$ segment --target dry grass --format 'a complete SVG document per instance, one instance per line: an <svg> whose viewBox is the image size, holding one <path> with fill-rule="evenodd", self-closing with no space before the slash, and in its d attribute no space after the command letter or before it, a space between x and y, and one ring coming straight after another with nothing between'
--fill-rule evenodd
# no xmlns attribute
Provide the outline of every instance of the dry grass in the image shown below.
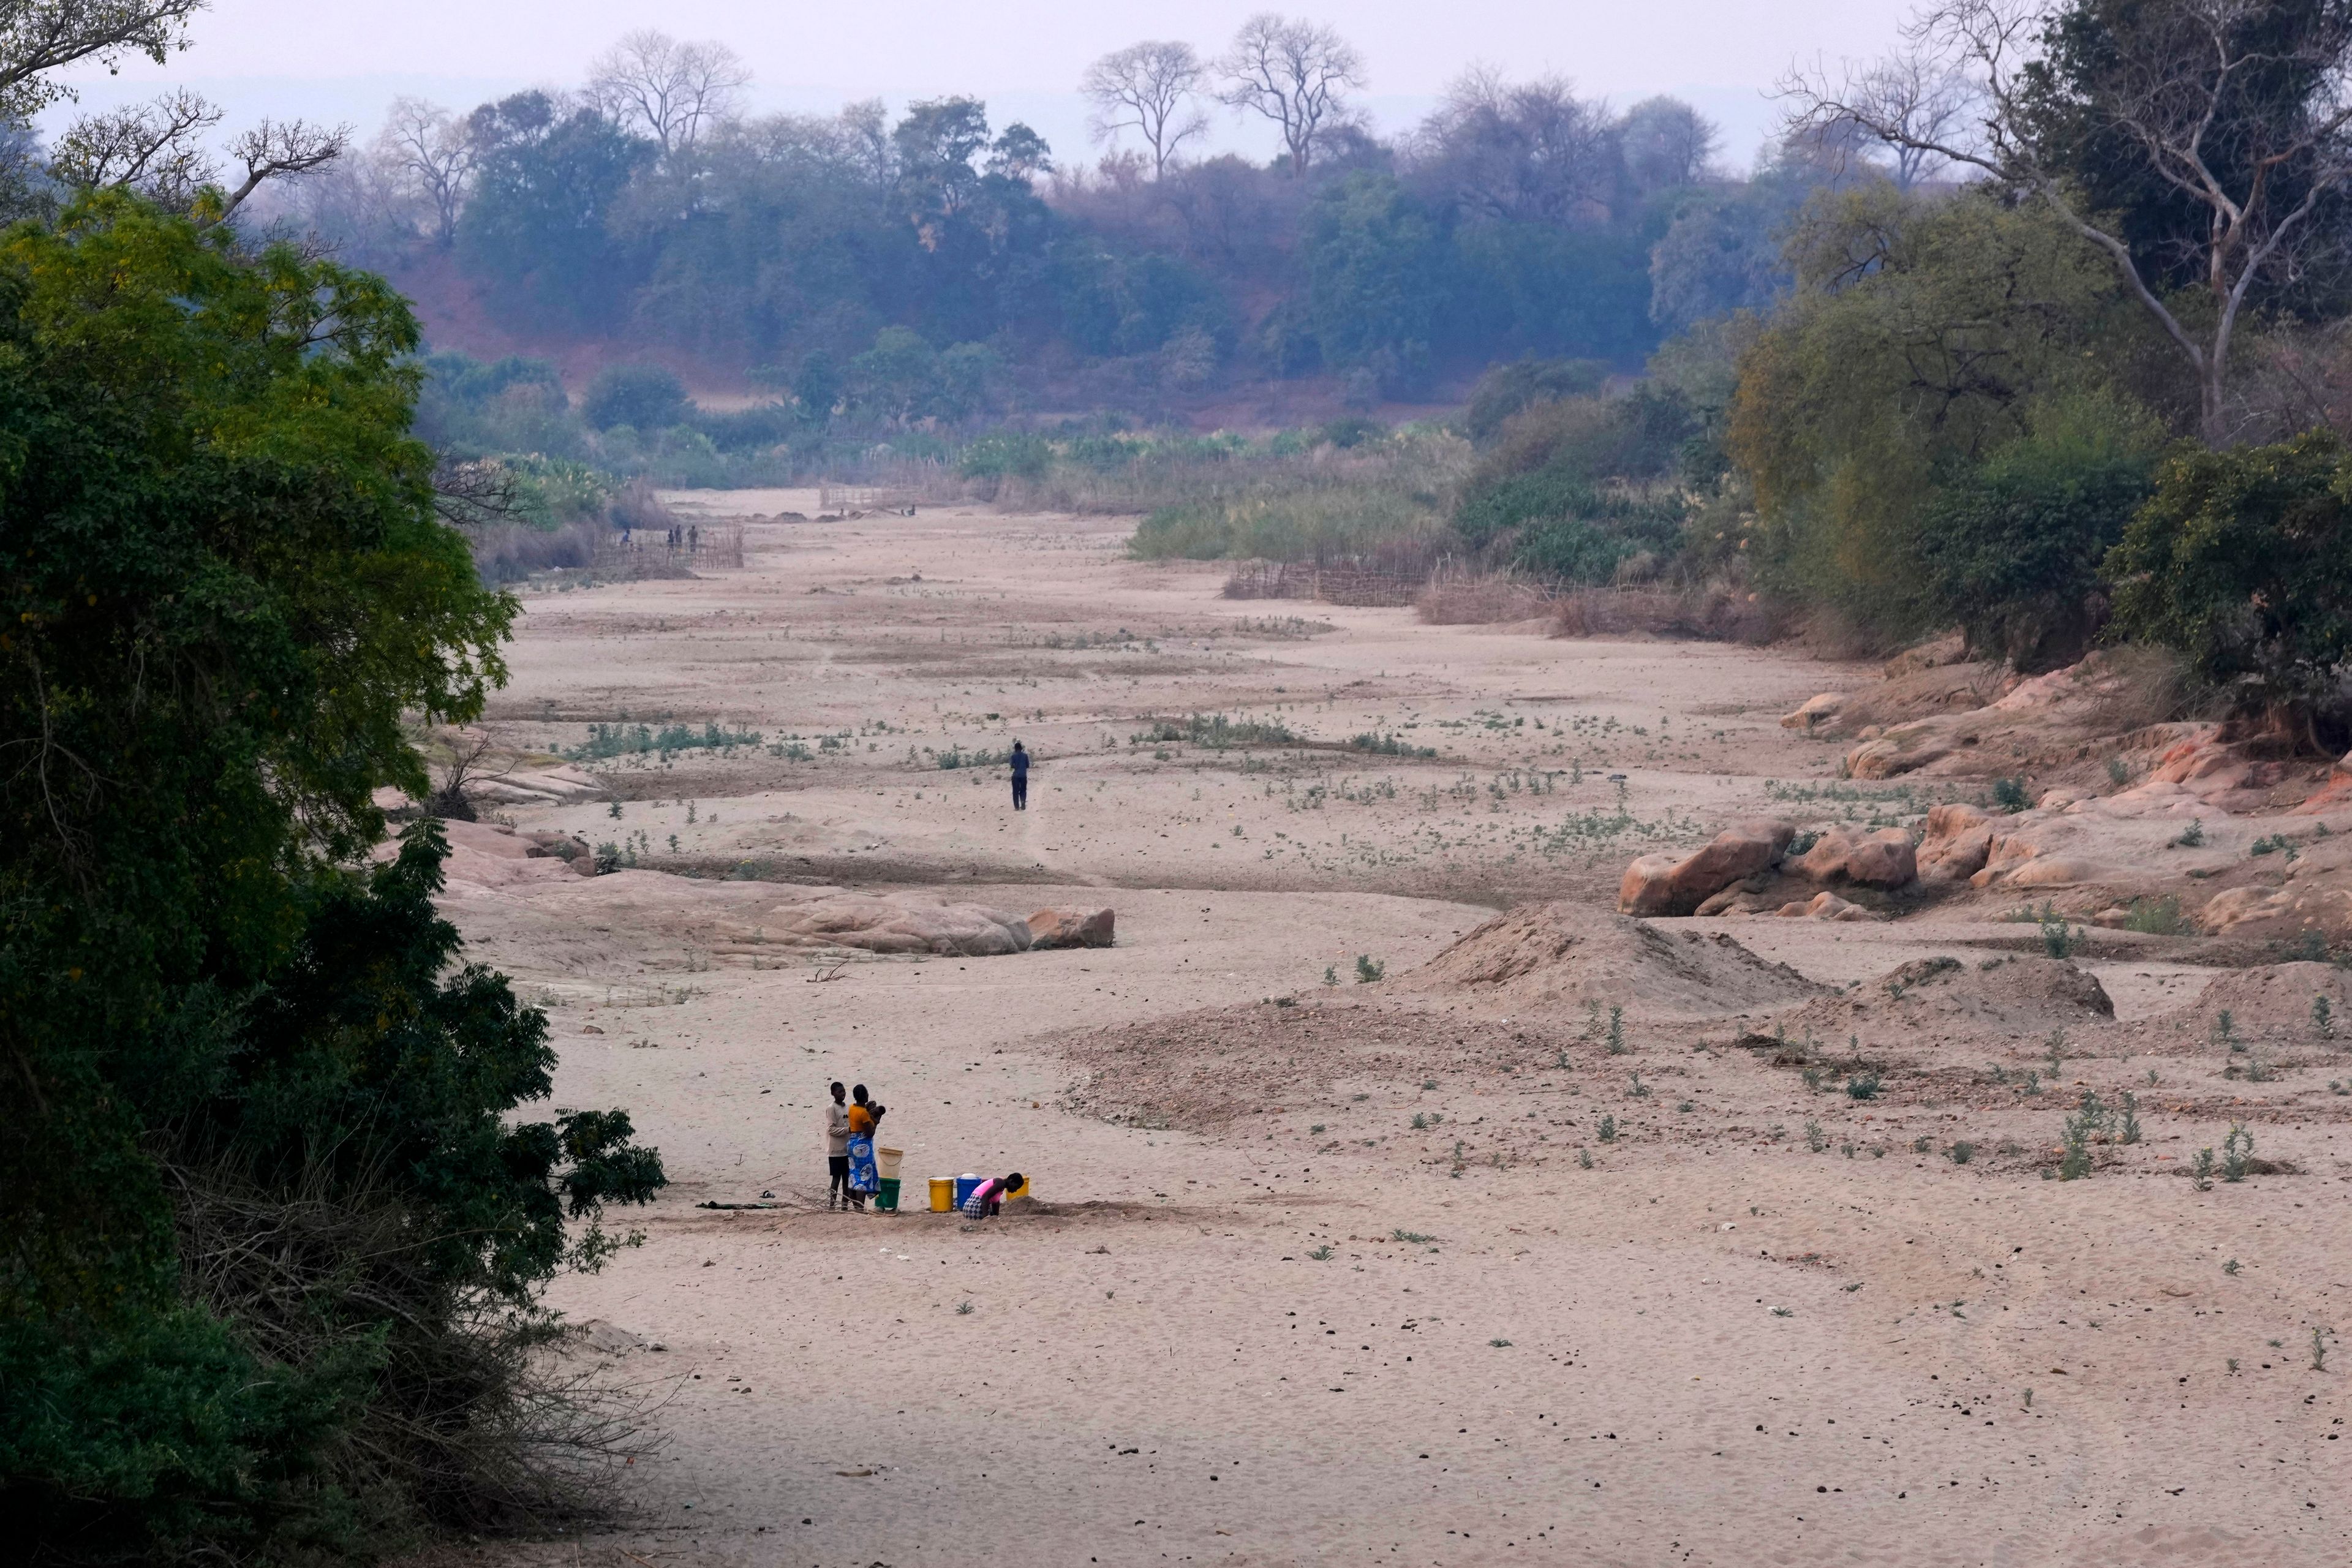
<svg viewBox="0 0 2352 1568"><path fill-rule="evenodd" d="M1413 601L1420 621L1429 625L1495 625L1540 618L1551 613L1555 595L1540 586L1507 574L1457 575L1442 574L1433 578Z"/></svg>
<svg viewBox="0 0 2352 1568"><path fill-rule="evenodd" d="M2194 716L2200 695L2179 656L2171 650L2147 645L2132 644L2104 650L2098 655L2100 674L2093 713L2095 726L2105 732L2122 733Z"/></svg>
<svg viewBox="0 0 2352 1568"><path fill-rule="evenodd" d="M1629 635L1735 642L1758 647L1779 640L1789 632L1789 620L1780 607L1758 594L1717 583L1690 589L1653 584L1578 588L1562 594L1553 601L1553 636L1564 637Z"/></svg>

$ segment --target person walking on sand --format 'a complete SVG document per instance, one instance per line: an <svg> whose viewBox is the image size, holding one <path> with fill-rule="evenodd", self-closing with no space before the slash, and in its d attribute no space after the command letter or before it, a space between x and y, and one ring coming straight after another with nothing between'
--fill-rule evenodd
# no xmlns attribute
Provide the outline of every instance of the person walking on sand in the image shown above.
<svg viewBox="0 0 2352 1568"><path fill-rule="evenodd" d="M1023 742L1015 740L1008 759L1011 771L1012 795L1013 809L1024 812L1026 808L1028 776L1031 758Z"/></svg>
<svg viewBox="0 0 2352 1568"><path fill-rule="evenodd" d="M826 1123L825 1134L829 1170L828 1209L848 1206L850 1121L845 1087L840 1081L830 1084L831 1100L825 1109Z"/></svg>

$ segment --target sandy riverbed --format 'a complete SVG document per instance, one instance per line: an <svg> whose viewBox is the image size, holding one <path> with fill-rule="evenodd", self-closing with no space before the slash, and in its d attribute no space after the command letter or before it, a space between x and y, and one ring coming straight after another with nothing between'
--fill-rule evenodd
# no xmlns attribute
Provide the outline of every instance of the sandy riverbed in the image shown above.
<svg viewBox="0 0 2352 1568"><path fill-rule="evenodd" d="M1411 972L1517 899L1607 905L1626 859L1748 815L1864 822L1925 809L1926 795L1833 789L1834 752L1777 723L1801 699L1866 672L1767 650L1418 625L1410 612L1221 599L1221 570L1127 561L1124 523L945 509L827 523L751 523L747 570L531 595L492 727L510 745L577 747L593 721L749 728L761 743L596 763L612 800L514 809L513 822L635 849L637 869L560 889L454 882L448 905L475 947L551 1010L562 1105L626 1105L674 1176L638 1249L556 1293L572 1318L611 1325L614 1375L668 1391L615 1531L477 1552L478 1562L727 1564L1493 1563L2340 1563L2351 1558L2352 1432L2336 1328L2352 1329L2348 1051L2267 1016L2266 1081L2225 1080L2195 999L2212 973L2120 935L2091 963L2116 1012L1967 1027L1874 999L1898 963L1950 955L1968 984L1999 988L2033 929L1972 920L1695 921L1867 1006L1803 1058L1732 1044L1743 1025L1645 1006L1639 968L1625 971L1622 1054L1583 1005L1404 984ZM710 935L761 880L918 890L1009 909L1113 907L1118 946L985 958L719 954ZM1044 1201L999 1221L825 1213L819 1102L834 1077L873 1086L909 1177L1022 1169ZM2045 1180L2062 1120L2083 1091L2137 1094L2144 1137L2102 1147L2092 1180ZM2199 1186L2175 1174L2237 1120L2294 1173ZM1009 811L1000 766L941 767L1020 737L1039 755L1028 814ZM686 497L702 517L816 510L813 494ZM1284 725L1290 743L1202 744L1192 718ZM785 1208L711 1212L768 1191Z"/></svg>

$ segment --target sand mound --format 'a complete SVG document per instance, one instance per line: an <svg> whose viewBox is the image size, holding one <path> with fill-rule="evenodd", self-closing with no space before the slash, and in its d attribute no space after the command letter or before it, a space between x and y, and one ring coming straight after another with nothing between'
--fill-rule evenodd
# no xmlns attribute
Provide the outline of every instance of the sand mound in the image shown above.
<svg viewBox="0 0 2352 1568"><path fill-rule="evenodd" d="M2297 962L2227 972L2212 982L2189 1005L2148 1021L2157 1028L2187 1028L2201 1038L2211 1036L2224 1009L2231 1015L2231 1033L2241 1039L2352 1045L2352 977L2329 963ZM2326 1034L2314 1016L2314 1000L2324 996L2327 1003Z"/></svg>
<svg viewBox="0 0 2352 1568"><path fill-rule="evenodd" d="M2114 1005L2096 977L2064 961L2014 955L1972 963L1946 956L1910 963L1852 991L1813 1002L1774 1021L1790 1038L1809 1035L1832 1044L1858 1034L1869 1045L1890 1045L1957 1034L2024 1034L2102 1023L2113 1018Z"/></svg>
<svg viewBox="0 0 2352 1568"><path fill-rule="evenodd" d="M1760 960L1727 933L1679 928L1663 929L1584 906L1558 901L1517 907L1464 935L1429 963L1396 982L1401 990L1465 994L1514 1003L1623 1005L1634 1016L1710 1016L1789 1005L1820 994L1822 988L1788 966Z"/></svg>
<svg viewBox="0 0 2352 1568"><path fill-rule="evenodd" d="M1251 1116L1301 1110L1342 1079L1357 1084L1413 1079L1433 1072L1493 1072L1554 1059L1572 1040L1535 1028L1467 1019L1411 1008L1358 1005L1288 1006L1257 1005L1198 1011L1161 1020L1069 1033L1046 1044L1087 1071L1065 1098L1067 1108L1104 1120L1197 1131Z"/></svg>

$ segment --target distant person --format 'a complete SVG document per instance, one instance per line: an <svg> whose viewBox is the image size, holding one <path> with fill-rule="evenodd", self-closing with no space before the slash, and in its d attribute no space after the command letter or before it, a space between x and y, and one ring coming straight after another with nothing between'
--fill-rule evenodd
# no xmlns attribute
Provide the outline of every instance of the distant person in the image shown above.
<svg viewBox="0 0 2352 1568"><path fill-rule="evenodd" d="M845 1086L838 1080L830 1085L831 1102L826 1107L826 1143L829 1170L828 1209L846 1205L848 1199L850 1121Z"/></svg>
<svg viewBox="0 0 2352 1568"><path fill-rule="evenodd" d="M1011 771L1013 806L1016 811L1026 810L1028 774L1031 759L1023 742L1015 740L1008 760Z"/></svg>
<svg viewBox="0 0 2352 1568"><path fill-rule="evenodd" d="M971 1217L983 1218L998 1215L1005 1198L1021 1190L1024 1184L1024 1177L1018 1172L1003 1176L983 1180L971 1193L963 1205L963 1212Z"/></svg>
<svg viewBox="0 0 2352 1568"><path fill-rule="evenodd" d="M689 525L688 531L689 554L698 552L698 525Z"/></svg>

